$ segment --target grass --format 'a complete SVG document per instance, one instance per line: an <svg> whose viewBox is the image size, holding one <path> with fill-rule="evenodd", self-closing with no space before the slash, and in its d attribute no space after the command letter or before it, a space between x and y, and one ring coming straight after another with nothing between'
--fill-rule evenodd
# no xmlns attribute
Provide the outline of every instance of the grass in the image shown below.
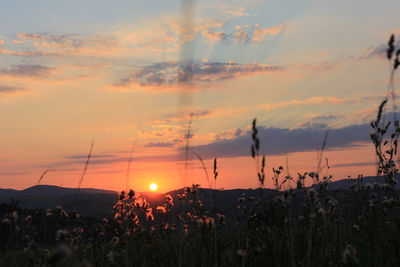
<svg viewBox="0 0 400 267"><path fill-rule="evenodd" d="M263 189L265 178L265 155L260 159L260 141L257 135L256 119L253 121L251 155L255 160L257 177L260 187L254 195L243 194L234 205L234 214L222 214L215 202L215 195L211 194L212 202L206 200L199 185L188 187L174 199L167 194L164 204L153 209L147 200L133 191L122 192L113 209L113 217L101 220L79 216L77 212L67 212L61 206L51 211L19 209L17 201L0 205L0 266L223 266L400 266L400 194L395 188L398 173L396 156L400 131L399 123L395 118L393 123L385 121L385 108L389 99L385 99L379 107L376 120L371 122L371 137L377 156L378 176L384 176L384 184L361 184L362 176L354 179L348 190L330 190L329 164L326 158L327 175L322 177L323 152L327 143L328 133L325 137L319 153L316 171L290 176L281 177L285 171L283 167L273 168L273 183L276 189L275 194L266 196ZM398 65L399 50L394 54L395 49L391 38L387 55L392 65L391 80ZM284 183L294 180L296 188L282 190ZM215 188L218 175L216 158L213 171ZM210 184L207 170L200 155L196 154L201 163ZM305 187L306 180L310 180L313 186ZM91 156L92 144L85 168ZM394 93L394 84L388 86Z"/></svg>

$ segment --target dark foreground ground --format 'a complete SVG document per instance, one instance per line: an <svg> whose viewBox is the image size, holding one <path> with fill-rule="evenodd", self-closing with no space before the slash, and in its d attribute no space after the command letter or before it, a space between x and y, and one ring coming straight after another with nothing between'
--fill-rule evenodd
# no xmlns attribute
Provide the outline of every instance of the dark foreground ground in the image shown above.
<svg viewBox="0 0 400 267"><path fill-rule="evenodd" d="M345 182L345 189L340 189L328 180L314 181L314 186L281 192L274 190L241 190L219 191L201 189L196 186L171 192L167 195L149 194L126 194L118 196L115 192L82 191L77 202L75 193L73 199L66 197L68 189L44 186L27 189L29 195L10 191L4 194L20 194L19 203L8 201L0 206L0 266L200 266L398 266L400 262L400 197L395 187L384 183L376 184L367 178L362 181ZM52 202L65 205L47 209L44 198L29 202L27 196L40 192L43 197L48 189L53 190L53 198L61 197L65 202ZM48 192L47 200L54 201ZM71 209L78 208L78 212Z"/></svg>

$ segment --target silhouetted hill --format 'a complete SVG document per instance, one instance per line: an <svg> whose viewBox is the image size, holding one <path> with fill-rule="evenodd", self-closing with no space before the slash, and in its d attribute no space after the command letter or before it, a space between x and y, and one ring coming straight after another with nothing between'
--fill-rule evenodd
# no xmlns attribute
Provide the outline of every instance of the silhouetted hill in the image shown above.
<svg viewBox="0 0 400 267"><path fill-rule="evenodd" d="M76 208L82 216L106 217L111 214L111 209L118 199L118 193L114 191L88 188L84 188L80 189L79 196L77 200L77 188L66 188L57 186L45 185L38 185L22 190L16 190L4 189L0 190L0 202L9 202L13 199L18 200L20 207L31 209L53 209L58 205L62 205L68 212Z"/></svg>
<svg viewBox="0 0 400 267"><path fill-rule="evenodd" d="M38 185L23 190L5 189L0 189L0 202L9 202L13 199L17 200L22 208L35 209L53 209L58 205L63 206L65 210L70 211L76 209L82 216L91 216L99 218L112 216L112 208L118 200L118 192L114 191L89 188L82 188L77 199L77 188L67 188L49 185ZM267 189L246 189L218 190L199 188L196 197L201 200L207 206L212 207L215 202L215 207L227 215L233 214L236 205L239 198L244 194L251 197L260 197L265 201L273 197L277 194L277 190ZM184 194L184 189L178 189L163 194L152 192L142 192L141 195L155 208L165 202L165 195L171 195L175 203L178 204L178 194ZM349 189L352 178L335 181L330 184L330 189L334 190L338 188ZM365 177L360 181L361 186L368 183L373 184L377 181L375 176ZM400 190L400 183L398 183L395 188ZM383 183L383 178L380 177L378 182Z"/></svg>
<svg viewBox="0 0 400 267"><path fill-rule="evenodd" d="M348 189L350 186L352 181L357 181L357 178L353 178L349 179L342 179L337 181L331 182L330 187L331 190L334 190L340 188L344 189ZM366 184L370 184L372 185L377 182L377 177L375 176L369 176L367 177L363 177L363 178L358 181L360 181L360 185L365 186ZM398 191L400 188L400 177L397 177L397 183L395 187ZM382 184L384 183L384 177L378 177L378 182Z"/></svg>

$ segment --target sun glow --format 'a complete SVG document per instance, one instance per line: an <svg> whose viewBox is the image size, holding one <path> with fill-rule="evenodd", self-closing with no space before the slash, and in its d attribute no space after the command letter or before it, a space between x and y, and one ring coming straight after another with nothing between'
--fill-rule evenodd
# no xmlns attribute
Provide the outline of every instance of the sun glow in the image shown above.
<svg viewBox="0 0 400 267"><path fill-rule="evenodd" d="M153 184L150 184L149 188L153 191L157 190L158 186L156 183L151 183Z"/></svg>

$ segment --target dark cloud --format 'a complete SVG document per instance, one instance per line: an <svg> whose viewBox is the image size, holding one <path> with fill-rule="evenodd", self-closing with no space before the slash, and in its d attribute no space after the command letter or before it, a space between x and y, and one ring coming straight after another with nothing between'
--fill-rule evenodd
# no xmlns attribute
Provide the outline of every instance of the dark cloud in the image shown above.
<svg viewBox="0 0 400 267"><path fill-rule="evenodd" d="M209 116L212 112L211 110L207 110L203 109L204 110L197 110L189 112L187 112L183 114L179 114L175 113L171 114L167 114L163 117L166 119L161 121L166 122L171 122L185 120L190 120L190 118L197 119L205 118L205 117Z"/></svg>
<svg viewBox="0 0 400 267"><path fill-rule="evenodd" d="M251 64L229 63L212 62L200 63L194 63L180 64L176 62L166 62L149 66L132 73L128 76L118 81L115 85L118 86L126 86L135 85L155 87L169 86L187 82L205 83L216 82L223 80L232 79L239 76L246 76L261 73L267 73L280 71L284 68L281 66L255 63Z"/></svg>
<svg viewBox="0 0 400 267"><path fill-rule="evenodd" d="M339 119L344 117L343 116L343 115L323 114L324 115L319 115L314 117L309 121L302 123L296 125L302 128L305 128L318 129L322 130L330 128L330 123L334 122Z"/></svg>
<svg viewBox="0 0 400 267"><path fill-rule="evenodd" d="M258 135L261 141L261 154L272 155L278 155L286 153L308 151L316 150L321 146L326 130L318 128L308 128L286 129L258 127ZM191 147L192 150L197 152L204 158L227 157L250 156L250 147L252 142L250 130L246 134L227 140L219 140L209 144ZM326 149L357 147L359 143L365 142L369 142L369 138L370 126L366 124L361 125L354 125L336 129L331 129L329 132Z"/></svg>
<svg viewBox="0 0 400 267"><path fill-rule="evenodd" d="M370 166L378 164L375 162L350 162L348 163L335 164L329 167L338 167L336 168L344 167L361 166Z"/></svg>
<svg viewBox="0 0 400 267"><path fill-rule="evenodd" d="M1 86L0 84L0 94L12 94L17 93L23 91L24 91L26 90L18 87L5 86Z"/></svg>
<svg viewBox="0 0 400 267"><path fill-rule="evenodd" d="M368 53L366 57L367 59L373 57L377 56L380 57L385 57L386 59L386 52L388 48L388 44L386 42L385 44L381 44L377 46L370 48ZM398 39L395 43L395 47L396 49L400 49L400 39Z"/></svg>
<svg viewBox="0 0 400 267"><path fill-rule="evenodd" d="M96 158L100 159L107 158L113 158L117 157L115 155L107 154L99 154L95 155L92 155L91 158ZM87 154L85 155L73 155L65 156L66 159L85 159L89 156Z"/></svg>
<svg viewBox="0 0 400 267"><path fill-rule="evenodd" d="M29 174L29 172L0 172L0 176L7 176L18 175L22 175Z"/></svg>
<svg viewBox="0 0 400 267"><path fill-rule="evenodd" d="M270 36L275 36L281 33L286 27L285 25L281 25L274 27L268 27L264 28L257 24L252 24L246 25L241 26L237 25L233 31L227 32L220 31L216 31L215 27L209 28L201 32L203 38L212 42L219 42L228 43L232 42L241 43L258 43L264 40L265 37Z"/></svg>
<svg viewBox="0 0 400 267"><path fill-rule="evenodd" d="M50 42L59 44L63 44L69 42L69 38L67 36L63 35L54 34L48 33L38 33L34 34L24 33L18 33L17 36L19 39L24 40L39 41L46 42Z"/></svg>
<svg viewBox="0 0 400 267"><path fill-rule="evenodd" d="M11 68L7 69L0 69L0 73L12 76L16 76L35 77L44 77L49 75L52 69L52 68L40 65L16 65Z"/></svg>
<svg viewBox="0 0 400 267"><path fill-rule="evenodd" d="M170 147L174 146L176 144L173 142L150 142L150 143L143 145L146 147L157 147L161 148Z"/></svg>
<svg viewBox="0 0 400 267"><path fill-rule="evenodd" d="M75 56L99 56L103 58L105 51L117 47L118 42L115 38L108 36L88 36L73 34L67 34L37 33L33 34L27 33L18 33L17 36L18 40L13 40L16 42L23 42L24 44L23 50L16 48L12 50L0 48L0 54L4 54L17 56L28 57L62 57L74 55Z"/></svg>
<svg viewBox="0 0 400 267"><path fill-rule="evenodd" d="M317 128L301 128L291 129L269 128L258 126L258 135L261 141L260 154L271 155L281 155L287 153L310 151L315 151L321 147L326 130ZM203 159L223 158L247 156L250 157L250 147L252 143L251 135L251 131L244 132L240 130L235 130L235 136L231 139L220 139L208 144L195 146L190 147L190 151L199 153ZM360 124L334 129L330 129L327 141L326 150L339 149L346 149L356 147L370 142L369 134L371 127L367 124ZM133 157L131 161L156 161L173 162L183 160L182 154L185 148L181 147L175 153L167 155L141 156ZM88 165L102 165L129 161L129 157L125 156L104 154L104 155L95 155ZM68 160L52 164L51 167L68 165L73 164L83 164L88 154L66 156ZM149 143L144 145L146 147L172 147L176 141L170 142ZM373 164L371 163L351 163L351 166L359 165L359 166ZM196 160L194 153L189 153L189 160ZM331 167L340 167L348 165L338 164Z"/></svg>

